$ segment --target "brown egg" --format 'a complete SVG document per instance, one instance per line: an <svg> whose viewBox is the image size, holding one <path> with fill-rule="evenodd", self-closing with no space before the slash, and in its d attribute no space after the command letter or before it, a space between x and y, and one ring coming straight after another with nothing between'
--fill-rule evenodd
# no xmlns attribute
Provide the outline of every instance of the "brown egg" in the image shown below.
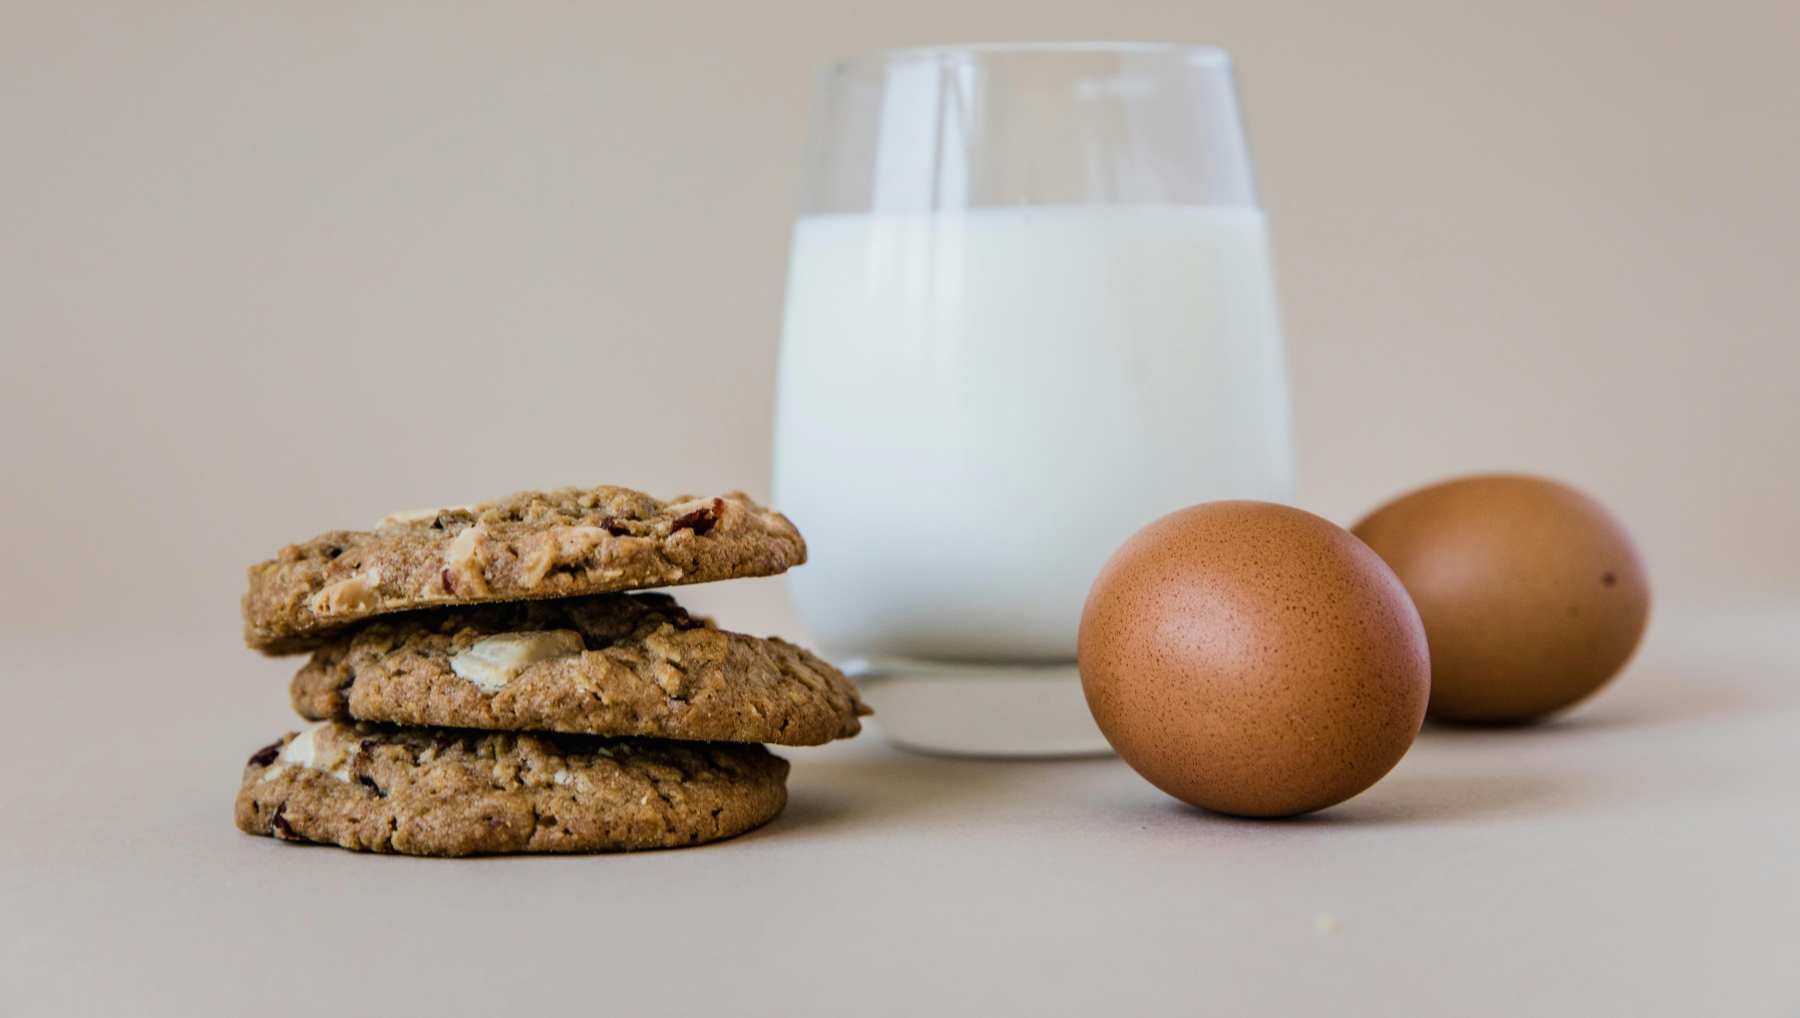
<svg viewBox="0 0 1800 1018"><path fill-rule="evenodd" d="M1086 601L1078 638L1079 667L1088 704L1103 733L1123 758L1152 784L1180 800L1222 813L1263 817L1298 815L1336 804L1366 789L1390 770L1407 751L1421 724L1428 695L1429 662L1420 618L1391 569L1347 531L1305 511L1268 503L1233 501L1196 505L1156 520L1129 539L1104 566Z"/></svg>
<svg viewBox="0 0 1800 1018"><path fill-rule="evenodd" d="M1461 722L1512 723L1533 720L1565 708L1594 693L1620 670L1638 643L1648 621L1649 593L1644 567L1634 545L1617 520L1592 499L1561 483L1529 476L1495 475L1454 480L1417 490L1378 509L1353 530L1391 565L1414 598L1429 636L1432 670L1431 716Z"/></svg>

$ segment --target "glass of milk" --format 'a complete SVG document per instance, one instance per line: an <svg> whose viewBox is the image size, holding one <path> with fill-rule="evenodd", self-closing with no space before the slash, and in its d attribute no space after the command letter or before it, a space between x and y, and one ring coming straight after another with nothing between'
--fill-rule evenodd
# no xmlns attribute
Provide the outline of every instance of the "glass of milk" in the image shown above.
<svg viewBox="0 0 1800 1018"><path fill-rule="evenodd" d="M773 497L808 538L812 564L789 575L792 597L811 635L862 681L883 732L902 745L930 751L986 755L1058 755L1107 751L1088 713L1074 663L1079 612L1101 564L1136 528L1178 507L1219 498L1291 499L1293 464L1283 350L1267 240L1228 55L1217 48L1160 44L1044 42L905 49L845 60L826 68L816 94L800 214L794 228L779 373Z"/></svg>

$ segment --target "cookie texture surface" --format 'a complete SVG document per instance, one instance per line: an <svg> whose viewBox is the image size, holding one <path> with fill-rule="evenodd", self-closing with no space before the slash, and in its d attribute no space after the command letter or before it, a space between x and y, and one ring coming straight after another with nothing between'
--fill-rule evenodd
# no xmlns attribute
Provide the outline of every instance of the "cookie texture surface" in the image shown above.
<svg viewBox="0 0 1800 1018"><path fill-rule="evenodd" d="M805 561L805 543L790 521L739 493L666 502L631 489L605 486L526 492L479 505L393 514L369 531L333 531L283 549L276 558L250 567L243 605L246 643L270 654L297 653L317 645L322 634L371 616L432 606L550 598L777 574Z"/></svg>
<svg viewBox="0 0 1800 1018"><path fill-rule="evenodd" d="M246 833L374 852L435 856L536 852L597 852L681 847L727 838L766 823L785 806L788 763L759 746L402 728L326 721L269 745L250 757L236 802L236 825Z"/></svg>
<svg viewBox="0 0 1800 1018"><path fill-rule="evenodd" d="M814 745L857 734L864 708L853 685L840 671L808 651L776 638L762 639L719 630L711 621L690 615L665 594L609 594L561 601L511 603L413 613L368 622L321 646L290 684L294 706L301 716L496 730L530 730L695 740Z"/></svg>

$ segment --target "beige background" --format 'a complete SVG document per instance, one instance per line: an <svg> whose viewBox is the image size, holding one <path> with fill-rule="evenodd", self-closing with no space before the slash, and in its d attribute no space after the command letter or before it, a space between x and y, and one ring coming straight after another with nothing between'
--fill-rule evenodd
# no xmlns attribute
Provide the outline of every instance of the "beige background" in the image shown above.
<svg viewBox="0 0 1800 1018"><path fill-rule="evenodd" d="M365 525L389 510L551 483L623 482L656 491L736 485L766 494L773 362L810 70L834 55L893 44L1015 36L1175 38L1223 43L1237 56L1277 247L1294 382L1303 504L1343 521L1413 483L1472 469L1533 468L1580 482L1613 505L1642 540L1665 604L1798 588L1800 349L1800 132L1795 131L1799 13L1788 3L1667 4L1530 2L1330 4L911 0L877 5L833 2L488 5L10 5L0 37L0 246L4 519L28 522L33 539L10 550L0 624L15 629L228 625L244 564L329 525ZM768 626L790 627L782 599L755 591L744 606Z"/></svg>
<svg viewBox="0 0 1800 1018"><path fill-rule="evenodd" d="M288 1013L316 1004L308 981L332 980L334 1006L476 1012L589 999L635 1014L668 1001L737 1013L1026 1007L1043 1014L1219 1003L1226 1012L1461 1013L1793 1013L1800 898L1794 806L1800 405L1800 132L1795 131L1800 16L1789 2L1358 2L958 0L559 4L69 4L13 0L0 11L0 515L10 527L0 604L9 729L0 797L0 986L27 1013ZM1318 823L1248 826L1178 810L1114 761L1004 767L905 757L873 740L795 755L794 806L779 825L729 848L620 860L514 860L449 867L297 850L235 835L223 822L242 756L287 724L280 663L235 646L241 568L285 541L403 508L552 483L618 481L661 492L735 486L766 494L772 370L809 71L833 55L898 44L1024 36L1178 39L1221 43L1236 54L1276 240L1295 392L1304 504L1342 521L1416 482L1479 468L1535 469L1578 481L1616 508L1645 545L1660 603L1649 644L1620 686L1567 722L1512 739L1429 731L1392 779ZM795 631L777 580L694 592L739 628Z"/></svg>

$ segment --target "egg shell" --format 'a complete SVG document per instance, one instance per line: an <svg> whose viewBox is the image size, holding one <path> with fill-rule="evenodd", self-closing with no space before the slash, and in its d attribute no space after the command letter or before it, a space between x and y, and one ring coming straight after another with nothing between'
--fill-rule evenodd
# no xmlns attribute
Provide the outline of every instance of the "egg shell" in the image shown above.
<svg viewBox="0 0 1800 1018"><path fill-rule="evenodd" d="M1078 639L1079 667L1088 704L1099 726L1121 757L1151 783L1176 798L1217 812L1254 817L1290 816L1324 808L1356 795L1384 776L1408 750L1422 722L1429 690L1429 660L1421 620L1394 573L1368 548L1342 528L1302 510L1261 502L1229 501L1198 505L1167 515L1137 532L1106 562L1085 603Z"/></svg>
<svg viewBox="0 0 1800 1018"><path fill-rule="evenodd" d="M1525 475L1482 475L1435 484L1393 500L1356 525L1353 530L1392 566L1413 597L1424 621L1434 666L1430 714L1445 721L1516 724L1545 717L1589 697L1618 673L1636 648L1648 622L1650 593L1642 558L1621 524L1598 502L1564 483Z"/></svg>

